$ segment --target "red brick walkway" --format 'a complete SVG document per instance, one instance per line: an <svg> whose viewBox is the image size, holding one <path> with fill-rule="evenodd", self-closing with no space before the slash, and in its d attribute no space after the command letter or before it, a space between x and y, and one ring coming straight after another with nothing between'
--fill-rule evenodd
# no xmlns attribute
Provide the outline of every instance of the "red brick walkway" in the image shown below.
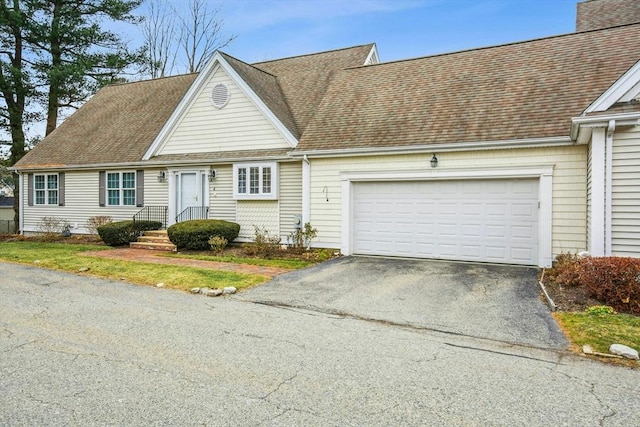
<svg viewBox="0 0 640 427"><path fill-rule="evenodd" d="M108 250L84 252L81 254L86 256L151 263L194 267L225 271L260 275L272 277L291 271L290 269L274 267L268 267L244 264L200 260L170 257L164 256L157 251L152 250L140 249L121 248Z"/></svg>

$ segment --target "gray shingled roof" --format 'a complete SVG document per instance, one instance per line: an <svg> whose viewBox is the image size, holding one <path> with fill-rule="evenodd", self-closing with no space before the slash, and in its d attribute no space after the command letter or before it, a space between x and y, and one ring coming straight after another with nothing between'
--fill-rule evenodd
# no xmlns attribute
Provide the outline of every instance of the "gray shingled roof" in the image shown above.
<svg viewBox="0 0 640 427"><path fill-rule="evenodd" d="M553 37L526 42L356 68L340 72L334 79L315 116L299 141L296 151L382 147L569 136L572 117L578 116L632 66L640 59L640 24L603 30Z"/></svg>
<svg viewBox="0 0 640 427"><path fill-rule="evenodd" d="M108 164L140 161L142 157L185 94L197 75L189 74L180 76L109 86L98 91L92 98L26 155L16 166L20 168L50 167L51 168L75 165Z"/></svg>
<svg viewBox="0 0 640 427"><path fill-rule="evenodd" d="M58 168L72 166L139 162L198 75L186 75L105 87L16 164L18 168ZM254 66L245 63L221 52L223 57L295 137L299 138L312 113L317 107L327 89L333 75L339 70L364 64L373 44L261 63ZM237 155L241 158L253 157L255 151ZM175 158L188 160L189 156L179 156Z"/></svg>

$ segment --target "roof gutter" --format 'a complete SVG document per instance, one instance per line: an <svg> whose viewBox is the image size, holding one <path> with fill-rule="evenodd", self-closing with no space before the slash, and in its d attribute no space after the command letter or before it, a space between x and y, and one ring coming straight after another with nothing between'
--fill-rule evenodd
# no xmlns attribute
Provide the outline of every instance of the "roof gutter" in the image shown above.
<svg viewBox="0 0 640 427"><path fill-rule="evenodd" d="M321 150L299 150L288 152L293 158L324 157L339 157L373 155L408 154L431 152L449 152L472 151L499 149L526 148L543 147L565 145L573 145L574 143L571 138L567 136L561 137L537 138L496 141L487 141L456 143L430 144L416 145L397 147L372 147L356 148Z"/></svg>
<svg viewBox="0 0 640 427"><path fill-rule="evenodd" d="M169 166L174 167L199 165L208 164L223 164L237 162L266 161L283 161L294 159L290 155L285 156L278 156L233 157L217 159L212 159L176 160L152 161L143 161L124 163L106 163L82 165L45 165L19 168L11 167L7 169L20 173L24 172L40 170L84 170L107 169L118 169L140 167L165 167Z"/></svg>
<svg viewBox="0 0 640 427"><path fill-rule="evenodd" d="M604 128L609 127L611 121L614 121L616 126L633 126L640 125L640 112L633 112L629 113L623 113L589 116L581 116L572 118L571 134L571 141L584 142L588 141L593 128ZM585 134L581 135L581 130L583 129L587 130Z"/></svg>

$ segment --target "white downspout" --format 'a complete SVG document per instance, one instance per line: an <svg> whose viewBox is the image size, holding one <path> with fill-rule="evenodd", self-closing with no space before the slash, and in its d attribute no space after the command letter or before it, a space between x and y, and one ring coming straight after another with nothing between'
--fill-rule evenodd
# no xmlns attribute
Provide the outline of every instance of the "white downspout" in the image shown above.
<svg viewBox="0 0 640 427"><path fill-rule="evenodd" d="M302 226L310 221L310 217L311 209L310 205L311 185L311 175L310 177L311 170L310 163L308 159L307 155L304 155L302 165Z"/></svg>
<svg viewBox="0 0 640 427"><path fill-rule="evenodd" d="M605 248L605 203L606 195L605 174L606 162L605 157L606 131L603 127L593 129L592 137L591 152L592 165L591 169L592 177L592 190L591 211L590 216L591 220L589 253L593 256L604 256Z"/></svg>
<svg viewBox="0 0 640 427"><path fill-rule="evenodd" d="M28 188L25 192L24 181L24 174L18 170L19 180L19 195L18 193L19 200L19 233L24 236L24 205L25 193L28 198Z"/></svg>
<svg viewBox="0 0 640 427"><path fill-rule="evenodd" d="M613 153L613 141L616 125L615 120L610 120L607 130L605 145L605 255L610 256L612 252L612 183Z"/></svg>

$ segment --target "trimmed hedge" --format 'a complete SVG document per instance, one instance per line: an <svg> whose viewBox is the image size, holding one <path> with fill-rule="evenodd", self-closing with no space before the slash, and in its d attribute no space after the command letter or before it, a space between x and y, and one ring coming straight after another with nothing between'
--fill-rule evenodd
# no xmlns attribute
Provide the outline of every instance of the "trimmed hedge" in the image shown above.
<svg viewBox="0 0 640 427"><path fill-rule="evenodd" d="M147 230L157 230L162 227L162 223L158 221L137 221L129 220L127 221L122 221L109 223L98 227L97 231L100 237L105 244L111 246L119 246L126 245L134 241Z"/></svg>
<svg viewBox="0 0 640 427"><path fill-rule="evenodd" d="M240 230L240 224L222 220L207 219L205 220L194 220L177 223L171 226L167 230L169 239L176 245L178 249L197 250L211 250L209 239L214 236L224 237L228 242L232 242L238 235Z"/></svg>
<svg viewBox="0 0 640 427"><path fill-rule="evenodd" d="M617 311L636 315L640 315L640 259L624 257L586 257L578 262L579 280L585 286L591 296L601 302L612 307Z"/></svg>

